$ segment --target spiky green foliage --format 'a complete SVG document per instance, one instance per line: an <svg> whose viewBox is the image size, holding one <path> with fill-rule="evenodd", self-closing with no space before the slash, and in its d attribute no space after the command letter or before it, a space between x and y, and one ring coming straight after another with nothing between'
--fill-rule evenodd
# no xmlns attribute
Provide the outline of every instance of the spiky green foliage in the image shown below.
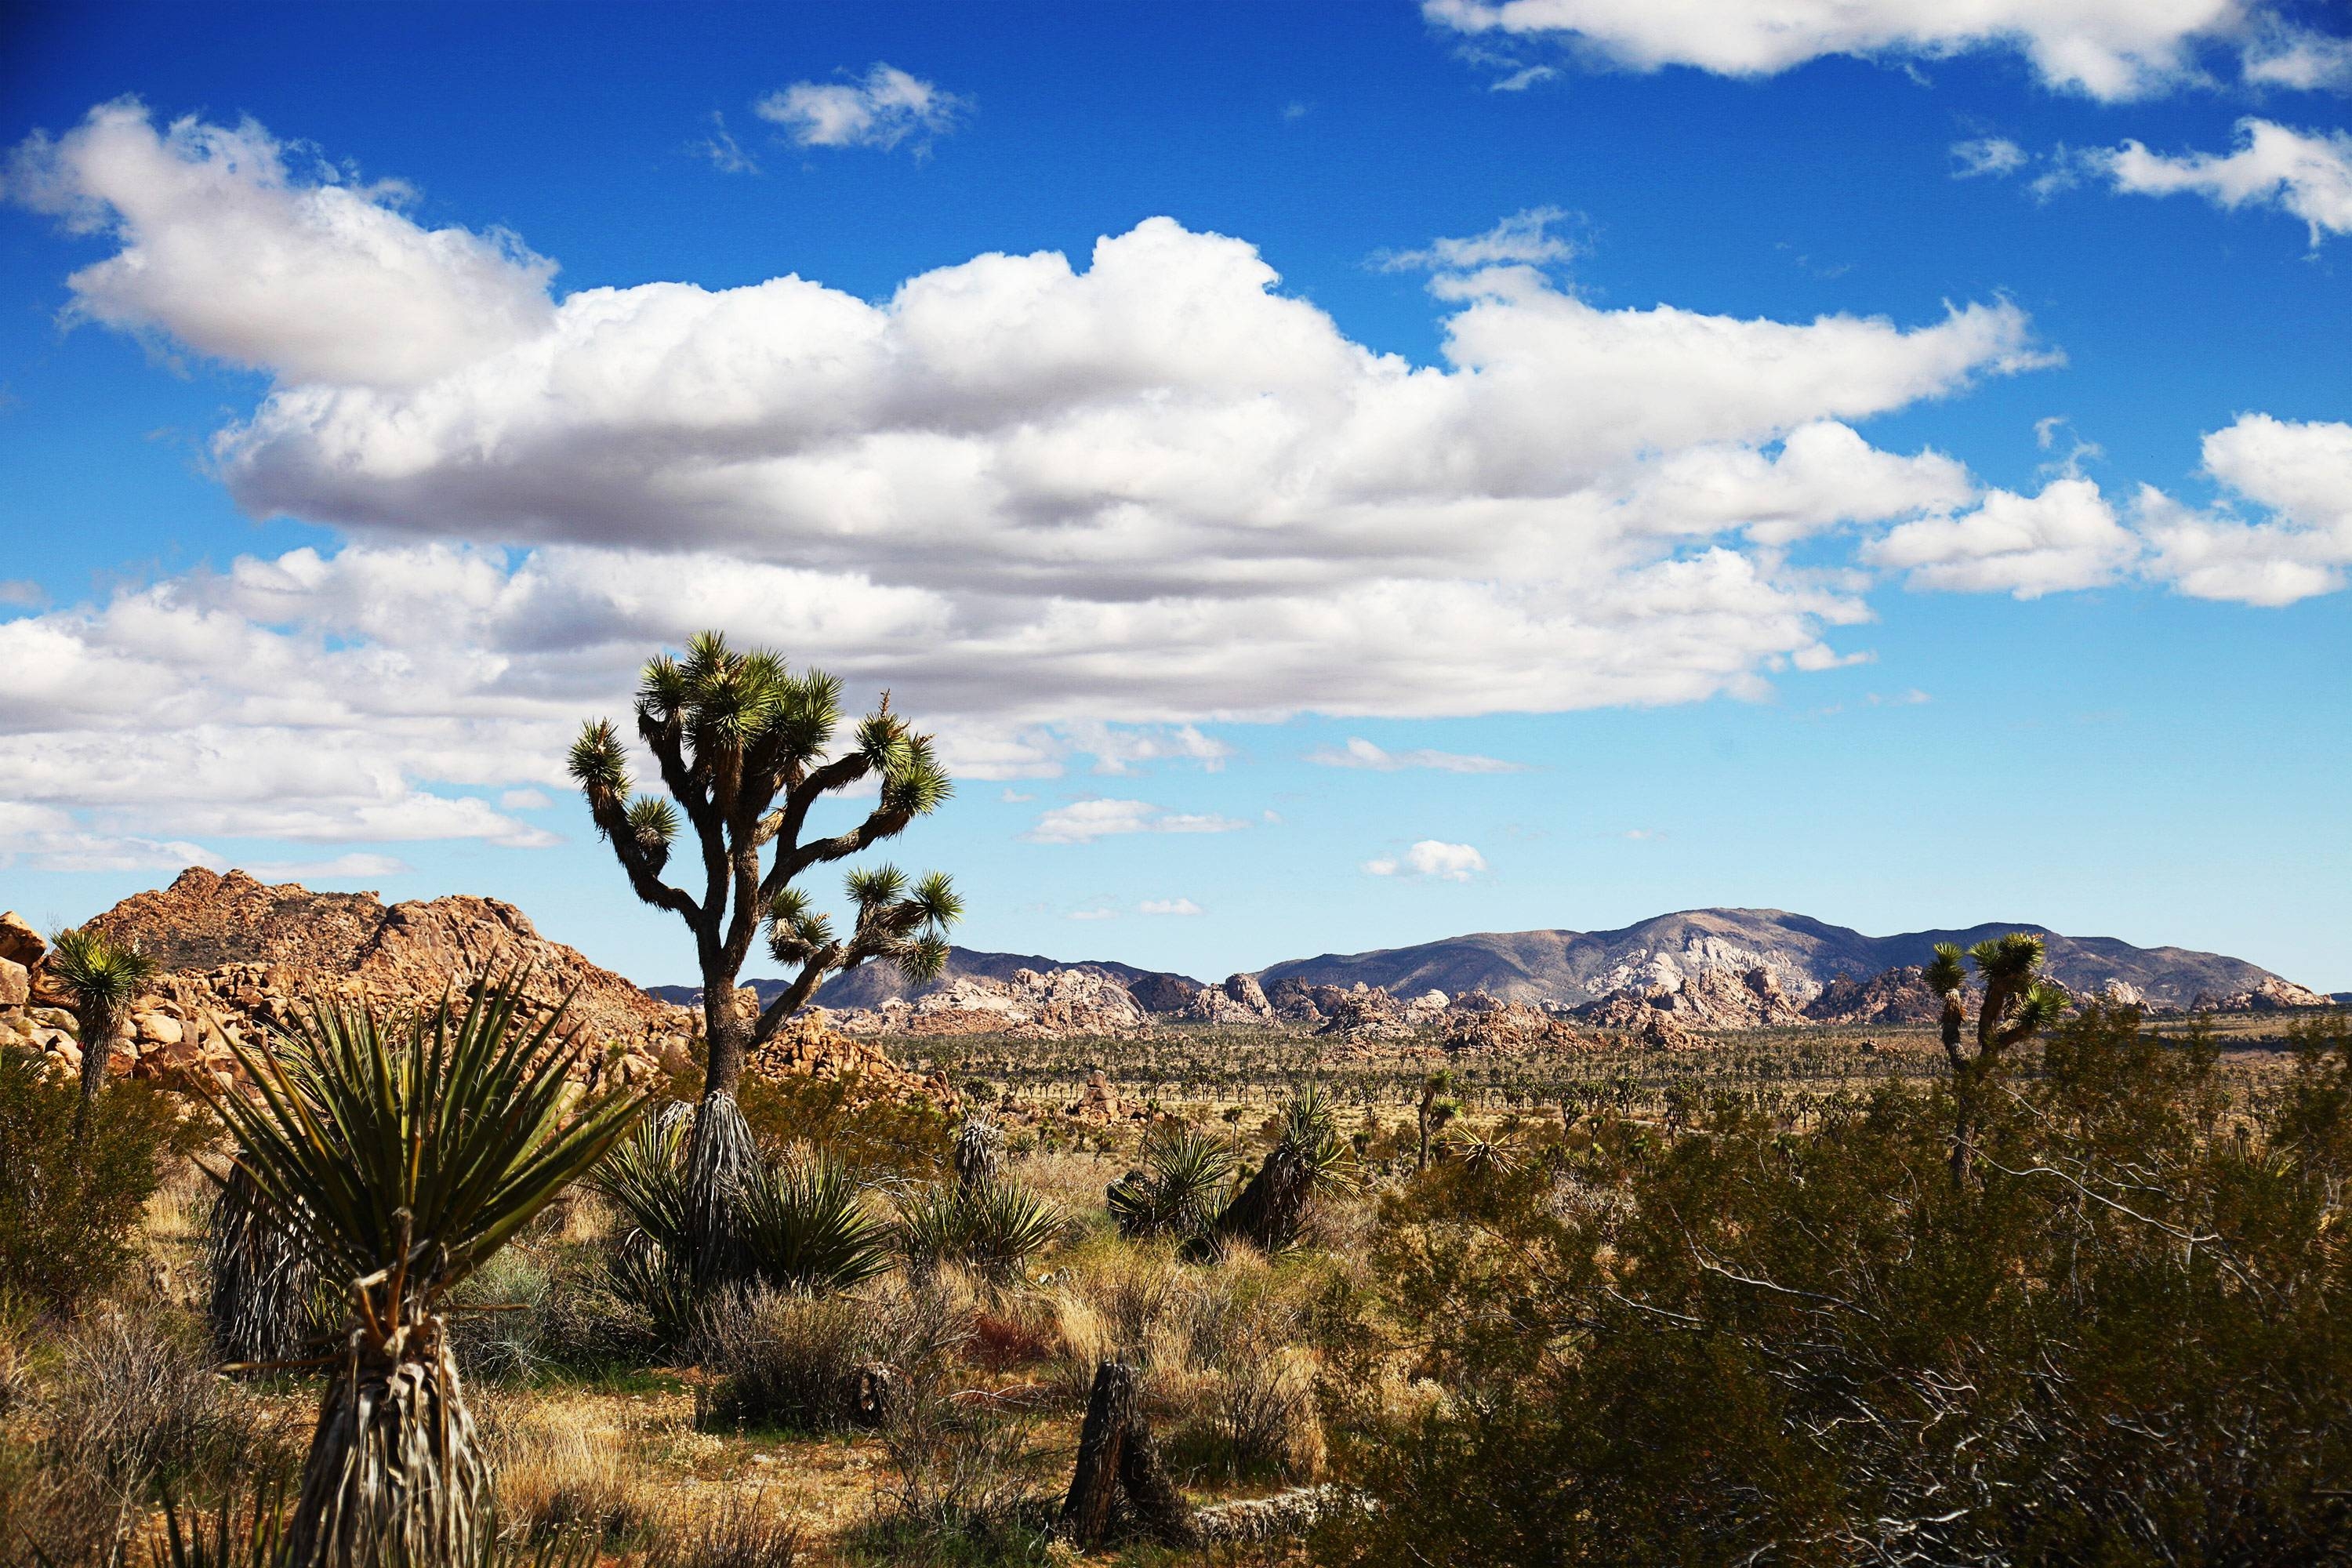
<svg viewBox="0 0 2352 1568"><path fill-rule="evenodd" d="M1943 996L1939 1035L1953 1073L1955 1112L1951 1169L1956 1183L1969 1180L1986 1091L2006 1052L2058 1024L2071 1005L2064 993L2038 977L2047 952L2043 939L2032 933L2012 932L1978 942L1967 952L1982 984L1973 1054L1963 1046L1966 1015L1960 951L1955 943L1936 944L1924 975L1929 986Z"/></svg>
<svg viewBox="0 0 2352 1568"><path fill-rule="evenodd" d="M1170 1235L1188 1241L1205 1234L1220 1211L1239 1165L1239 1156L1227 1142L1183 1123L1165 1121L1149 1131L1140 1149L1139 1165L1107 1189L1107 1205L1121 1234L1131 1238Z"/></svg>
<svg viewBox="0 0 2352 1568"><path fill-rule="evenodd" d="M198 1085L240 1143L236 1163L319 1269L344 1289L349 1323L306 1466L286 1560L296 1567L461 1562L484 1547L488 1488L439 1310L447 1297L563 1189L602 1160L644 1108L643 1097L619 1091L575 1099L566 1080L588 1047L558 1036L559 1012L530 1026L521 1019L521 978L509 975L479 986L461 1015L448 1003L389 1026L366 1009L320 1003L270 1052L233 1046L255 1089L252 1095Z"/></svg>
<svg viewBox="0 0 2352 1568"><path fill-rule="evenodd" d="M94 1100L105 1083L117 1036L134 1002L158 973L156 961L140 952L134 945L118 942L100 931L87 926L62 931L54 937L46 969L50 978L69 994L81 1026L81 1090L84 1105Z"/></svg>
<svg viewBox="0 0 2352 1568"><path fill-rule="evenodd" d="M803 1293L843 1289L880 1274L889 1267L890 1226L869 1209L864 1191L842 1164L827 1156L803 1148L761 1168L741 1193L740 1237L752 1276L775 1289Z"/></svg>
<svg viewBox="0 0 2352 1568"><path fill-rule="evenodd" d="M1275 1144L1255 1173L1218 1215L1209 1233L1188 1248L1193 1256L1206 1256L1238 1239L1271 1253L1290 1247L1299 1238L1315 1199L1328 1187L1351 1178L1354 1156L1352 1148L1339 1131L1334 1105L1319 1089L1310 1086L1285 1105L1278 1117Z"/></svg>
<svg viewBox="0 0 2352 1568"><path fill-rule="evenodd" d="M950 1262L960 1264L988 1279L1002 1279L1019 1268L1026 1259L1049 1247L1067 1234L1071 1221L1061 1206L1019 1182L999 1177L974 1184L948 1184L917 1189L900 1198L897 1240L911 1267L920 1270Z"/></svg>
<svg viewBox="0 0 2352 1568"><path fill-rule="evenodd" d="M1934 943L1930 963L1924 969L1924 980L1931 990L1938 995L1948 996L1959 990L1966 980L1961 951L1957 943Z"/></svg>

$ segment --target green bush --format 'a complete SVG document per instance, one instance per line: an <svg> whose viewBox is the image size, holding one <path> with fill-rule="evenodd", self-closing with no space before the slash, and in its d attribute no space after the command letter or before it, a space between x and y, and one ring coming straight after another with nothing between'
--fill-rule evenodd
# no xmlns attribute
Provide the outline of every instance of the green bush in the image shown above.
<svg viewBox="0 0 2352 1568"><path fill-rule="evenodd" d="M2339 1158L2352 1143L2352 1043L2341 1018L2302 1028L2296 1076L2263 1128L2218 1128L2216 1052L2203 1038L2167 1046L2128 1012L2093 1008L2054 1031L2033 1074L1988 1095L1972 1180L1953 1181L1949 1095L1895 1087L1832 1105L1803 1137L1727 1099L1669 1131L1605 1117L1568 1173L1440 1165L1385 1201L1375 1266L1389 1296L1328 1384L1341 1469L1381 1503L1318 1543L1325 1561L1362 1564L1798 1562L2345 1562L2352 1552L2352 1279ZM1435 1386L1430 1396L1391 1402L1376 1392L1389 1355Z"/></svg>
<svg viewBox="0 0 2352 1568"><path fill-rule="evenodd" d="M166 1159L200 1147L206 1126L195 1118L184 1122L170 1101L141 1082L114 1082L97 1099L86 1135L78 1142L73 1130L79 1094L73 1084L50 1075L37 1058L19 1049L0 1048L0 1295L34 1301L55 1312L69 1313L116 1280L134 1254L134 1235L144 1207L158 1185Z"/></svg>

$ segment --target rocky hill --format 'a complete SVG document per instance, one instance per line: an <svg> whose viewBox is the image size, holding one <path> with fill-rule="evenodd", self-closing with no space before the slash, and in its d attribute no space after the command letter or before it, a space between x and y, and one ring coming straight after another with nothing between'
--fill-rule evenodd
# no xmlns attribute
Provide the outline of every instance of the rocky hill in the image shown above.
<svg viewBox="0 0 2352 1568"><path fill-rule="evenodd" d="M2079 994L2115 994L2156 1008L2317 1004L2326 1000L2242 959L2172 947L2144 949L2111 938L2070 938L2032 922L1990 922L1961 930L1922 931L1879 938L1780 910L1710 909L1662 916L1618 931L1480 933L1412 946L1287 961L1258 973L1267 985L1285 980L1345 986L1360 983L1397 995L1479 990L1511 1002L1580 1006L1622 993L1673 992L1710 971L1737 976L1759 970L1798 1006L1811 1002L1841 979L1857 985L1925 959L1935 942L1970 943L2015 930L2042 933L2049 944L2051 977Z"/></svg>
<svg viewBox="0 0 2352 1568"><path fill-rule="evenodd" d="M869 963L821 986L815 1004L837 1011L877 1009L892 1001L918 1002L961 980L996 981L1010 985L1023 971L1042 974L1065 971L1097 975L1117 982L1149 1009L1172 1011L1202 988L1202 982L1177 973L1151 971L1115 961L1059 961L1042 956L997 952L951 946L947 965L936 980L920 985L908 982L893 963ZM699 1005L700 987L674 984L651 987L653 996L682 1005ZM759 991L764 1003L782 992L787 983L781 979L754 979L744 983ZM1163 994L1171 998L1163 1007L1154 1000Z"/></svg>

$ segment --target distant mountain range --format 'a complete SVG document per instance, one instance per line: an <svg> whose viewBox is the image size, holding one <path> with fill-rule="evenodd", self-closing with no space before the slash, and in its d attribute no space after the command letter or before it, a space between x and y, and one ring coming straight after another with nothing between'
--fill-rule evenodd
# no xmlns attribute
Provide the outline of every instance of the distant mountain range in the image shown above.
<svg viewBox="0 0 2352 1568"><path fill-rule="evenodd" d="M1790 991L1810 991L1843 974L1860 980L1896 966L1924 963L1938 942L1967 946L2011 931L2038 933L2047 942L2049 976L2078 994L2096 994L2114 982L2134 987L2149 1005L2186 1008L2203 997L2218 1000L2254 990L2280 977L2241 959L2175 947L2142 948L2112 938L2070 938L2032 921L2002 921L1877 937L1781 910L1711 909L1660 916L1621 930L1587 932L1562 931L1475 934L1401 948L1287 961L1260 973L1264 984L1286 978L1346 985L1360 980L1398 994L1481 989L1508 1000L1581 1003L1620 989L1673 985L1702 967L1764 968Z"/></svg>
<svg viewBox="0 0 2352 1568"><path fill-rule="evenodd" d="M1810 994L1842 975L1861 981L1895 967L1922 963L1937 942L1962 945L2018 930L2044 936L2051 978L2078 994L2097 994L2115 984L2131 987L2150 1005L2186 1008L2287 985L2278 975L2241 959L2175 947L2143 948L2112 938L2066 936L2032 921L2005 921L1875 937L1801 915L1769 910L1708 909L1660 916L1621 930L1587 932L1563 930L1472 934L1404 947L1284 961L1255 973L1263 984L1286 979L1347 987L1360 981L1396 995L1483 991L1506 1000L1580 1005L1623 989L1670 988L1701 971L1765 969L1791 994ZM1117 978L1154 1011L1169 1011L1203 984L1189 976L1101 960L1066 963L1039 955L1002 953L956 947L940 983L961 976L1003 980L1020 968L1091 970ZM894 996L923 994L888 964L868 964L826 984L817 1000L832 1008L871 1007ZM699 1001L698 987L655 987L653 994L683 1004ZM769 999L784 982L750 981Z"/></svg>

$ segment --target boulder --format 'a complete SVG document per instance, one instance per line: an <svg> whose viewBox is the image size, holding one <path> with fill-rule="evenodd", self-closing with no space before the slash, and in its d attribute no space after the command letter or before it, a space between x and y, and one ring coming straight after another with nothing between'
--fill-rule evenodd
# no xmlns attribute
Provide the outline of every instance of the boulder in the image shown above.
<svg viewBox="0 0 2352 1568"><path fill-rule="evenodd" d="M30 1000L30 972L26 965L12 959L0 957L0 1007L20 1007L27 1005Z"/></svg>
<svg viewBox="0 0 2352 1568"><path fill-rule="evenodd" d="M1128 988L1133 1000L1145 1010L1156 1014L1176 1014L1183 1012L1193 999L1195 990L1174 974L1150 973L1129 983Z"/></svg>
<svg viewBox="0 0 2352 1568"><path fill-rule="evenodd" d="M142 1011L132 1014L131 1024L141 1043L150 1043L160 1046L175 1047L182 1043L185 1033L180 1021L167 1014L152 1011Z"/></svg>
<svg viewBox="0 0 2352 1568"><path fill-rule="evenodd" d="M15 911L0 912L0 959L20 965L28 971L38 968L47 953L47 942L39 931Z"/></svg>
<svg viewBox="0 0 2352 1568"><path fill-rule="evenodd" d="M1542 1047L1584 1046L1591 1042L1564 1018L1519 1004L1498 1004L1493 1007L1455 1012L1447 1016L1440 1043L1449 1052L1515 1051Z"/></svg>
<svg viewBox="0 0 2352 1568"><path fill-rule="evenodd" d="M1836 975L1801 1009L1805 1017L1812 1022L1833 1025L1933 1024L1941 1015L1941 998L1926 984L1923 968L1915 965L1890 968L1864 982L1844 974Z"/></svg>
<svg viewBox="0 0 2352 1568"><path fill-rule="evenodd" d="M1313 1024L1324 1022L1324 1014L1316 1002L1312 986L1295 977L1277 980L1265 993L1267 1000L1277 1016L1286 1020Z"/></svg>

